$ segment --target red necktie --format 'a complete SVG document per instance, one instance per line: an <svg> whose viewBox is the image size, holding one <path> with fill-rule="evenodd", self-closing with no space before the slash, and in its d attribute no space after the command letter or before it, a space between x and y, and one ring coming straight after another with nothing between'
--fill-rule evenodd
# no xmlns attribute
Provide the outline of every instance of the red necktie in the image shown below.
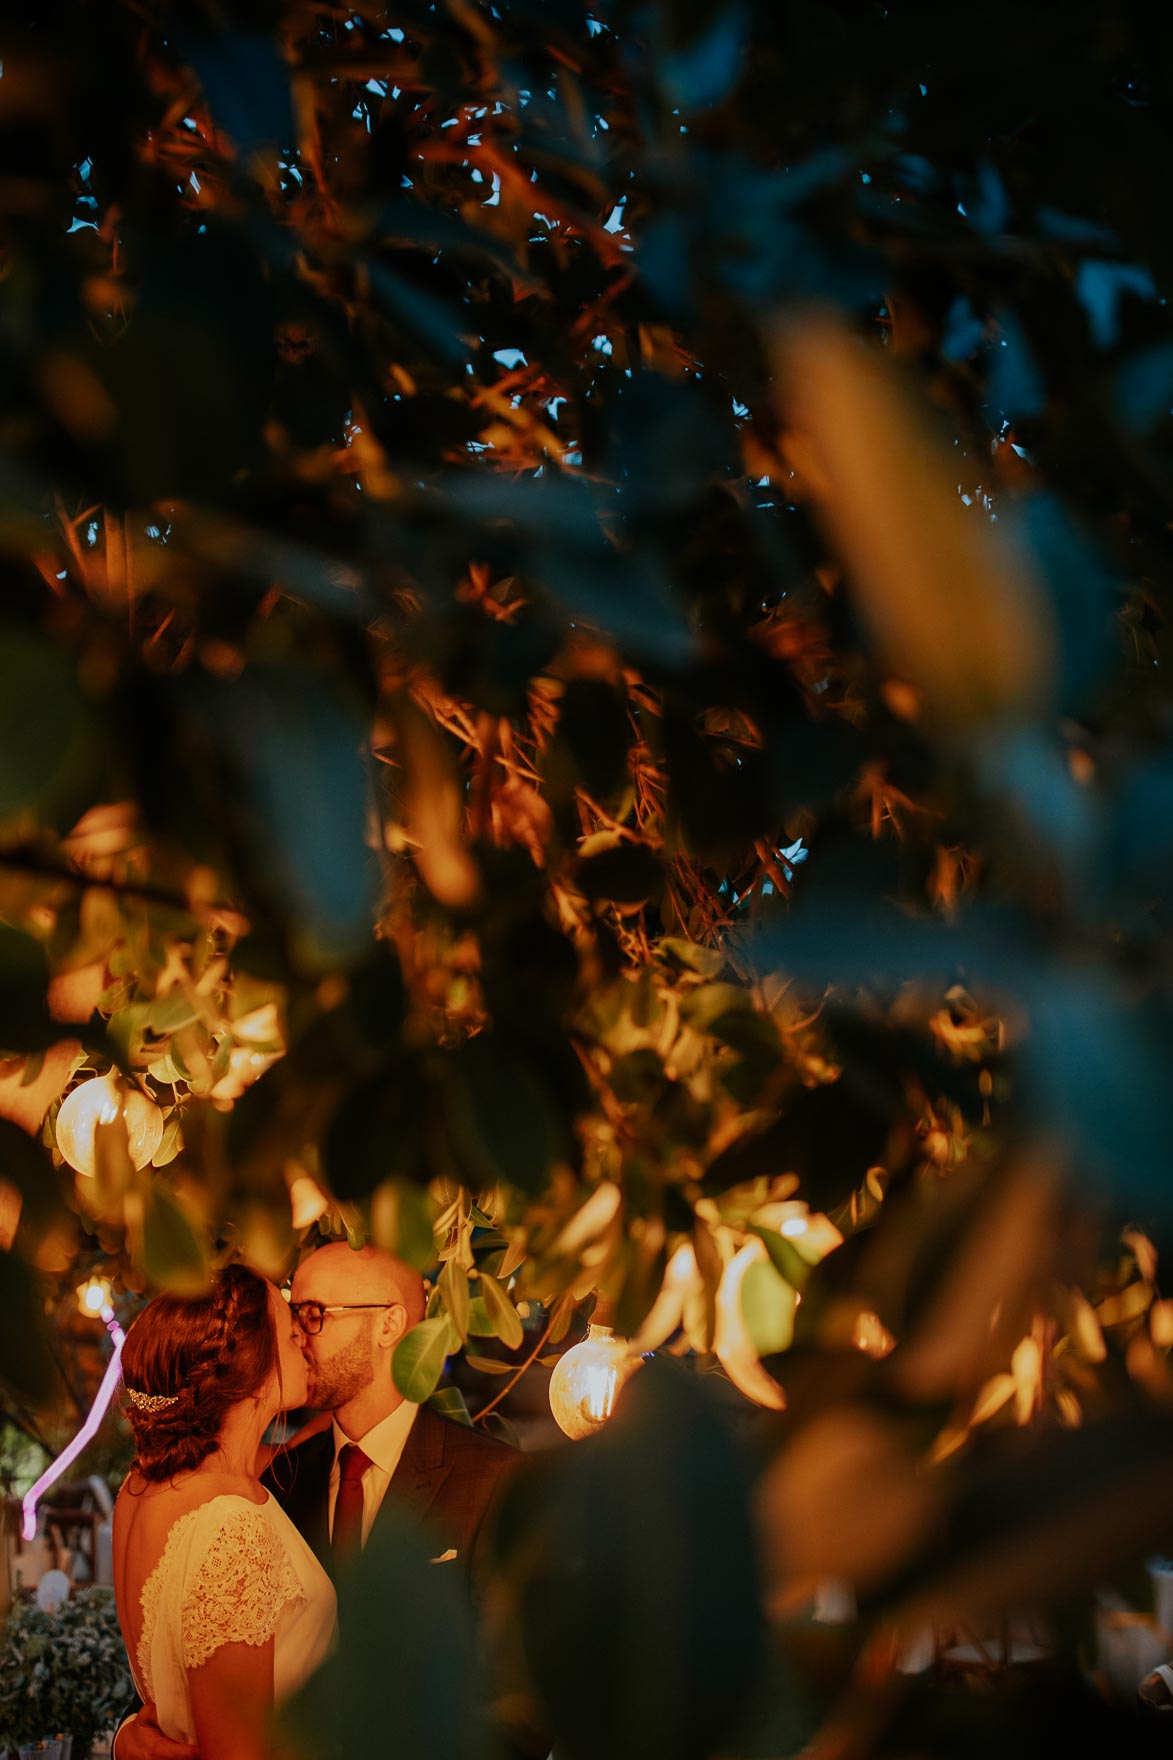
<svg viewBox="0 0 1173 1760"><path fill-rule="evenodd" d="M362 1479L370 1461L357 1444L347 1444L341 1450L338 1457L340 1475L333 1522L332 1549L335 1557L344 1558L359 1548L362 1544L364 1504Z"/></svg>

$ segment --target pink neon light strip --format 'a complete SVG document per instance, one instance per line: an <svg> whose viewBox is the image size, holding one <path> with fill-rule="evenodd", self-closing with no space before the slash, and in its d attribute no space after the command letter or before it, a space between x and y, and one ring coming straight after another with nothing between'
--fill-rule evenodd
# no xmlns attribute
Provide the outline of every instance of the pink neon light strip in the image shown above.
<svg viewBox="0 0 1173 1760"><path fill-rule="evenodd" d="M34 1484L22 1500L22 1534L25 1541L31 1542L36 1536L38 1502L44 1493L77 1457L96 1433L110 1403L120 1375L120 1358L125 1336L114 1315L113 1309L106 1303L100 1313L113 1342L113 1353L87 1417L77 1434Z"/></svg>

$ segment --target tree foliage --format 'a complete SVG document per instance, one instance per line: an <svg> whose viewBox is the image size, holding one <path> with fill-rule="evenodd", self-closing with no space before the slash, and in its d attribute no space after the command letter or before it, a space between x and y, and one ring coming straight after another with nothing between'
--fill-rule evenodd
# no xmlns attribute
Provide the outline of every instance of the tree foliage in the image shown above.
<svg viewBox="0 0 1173 1760"><path fill-rule="evenodd" d="M1074 1593L1169 1522L1170 1314L1156 1256L1169 1211L1168 573L1173 345L1166 308L1164 30L1135 7L985 8L964 41L948 8L573 0L172 8L37 6L5 21L0 106L4 259L0 441L0 1041L3 1045L4 1370L13 1406L52 1396L37 1323L44 1281L102 1263L128 1293L188 1280L230 1252L277 1276L322 1233L372 1234L430 1274L429 1312L401 1372L425 1396L458 1344L483 1375L573 1338L597 1289L627 1338L712 1359L755 1401L785 1412L753 1501L772 1618L814 1579L850 1577L876 1617L966 1617ZM713 1487L735 1539L747 1507L696 1385L635 1377L629 1418L517 1517L514 1624L530 1679L569 1752L710 1753L733 1737L689 1645L718 1656L717 1606L754 1607L746 1547L682 1554L674 1592L702 1624L671 1637L664 1597L629 1585L663 1646L652 1703L692 1709L632 1724L623 1672L576 1725L584 1675L553 1637L574 1601L565 1546L536 1568L526 1522L568 1543L574 1499L604 1509L665 1573ZM161 1147L137 1170L117 1124L97 1136L93 1174L62 1168L54 1121L66 1092L112 1067L162 1109ZM1114 1513L1057 1575L1048 1524ZM674 1438L696 1453L653 1510L634 1470L663 1476ZM787 1677L762 1728L785 1699L796 1742L824 1715Z"/></svg>

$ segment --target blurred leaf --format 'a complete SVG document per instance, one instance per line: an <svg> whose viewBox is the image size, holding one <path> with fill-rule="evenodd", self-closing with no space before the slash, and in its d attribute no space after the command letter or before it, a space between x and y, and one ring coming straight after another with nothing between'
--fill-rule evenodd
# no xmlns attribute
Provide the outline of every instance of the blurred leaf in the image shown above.
<svg viewBox="0 0 1173 1760"><path fill-rule="evenodd" d="M740 1282L740 1300L743 1319L754 1347L761 1356L787 1350L793 1337L796 1286L784 1280L770 1262L763 1261L749 1266Z"/></svg>
<svg viewBox="0 0 1173 1760"><path fill-rule="evenodd" d="M485 1303L486 1310L492 1321L495 1333L509 1349L517 1350L524 1343L524 1329L516 1309L505 1291L495 1278L483 1271L477 1283Z"/></svg>
<svg viewBox="0 0 1173 1760"><path fill-rule="evenodd" d="M483 1033L459 1046L446 1057L442 1088L447 1126L454 1147L474 1189L502 1181L535 1195L544 1189L556 1159L564 1153L564 1129L545 1082L529 1058L500 1033Z"/></svg>
<svg viewBox="0 0 1173 1760"><path fill-rule="evenodd" d="M155 1181L143 1201L140 1255L144 1271L155 1287L181 1294L196 1294L208 1288L210 1266L207 1251L180 1204L164 1185Z"/></svg>
<svg viewBox="0 0 1173 1760"><path fill-rule="evenodd" d="M259 883L288 916L297 957L312 972L348 963L369 945L378 876L366 847L367 784L361 756L365 731L353 704L322 676L297 669L258 668L235 681L230 690L209 690L206 712L214 718L241 792L241 833Z"/></svg>
<svg viewBox="0 0 1173 1760"><path fill-rule="evenodd" d="M1173 1517L1173 1428L1167 1415L1123 1415L1073 1430L1054 1430L1035 1436L1014 1430L986 1433L980 1455L954 1481L944 1519L945 1547L937 1537L912 1563L899 1586L903 1615L911 1622L942 1620L981 1621L1010 1606L1058 1607L1086 1593L1113 1568L1112 1561L1138 1559L1161 1543Z"/></svg>
<svg viewBox="0 0 1173 1760"><path fill-rule="evenodd" d="M556 751L563 748L583 785L593 797L604 802L625 779L631 730L623 700L618 692L600 680L571 679L560 701Z"/></svg>
<svg viewBox="0 0 1173 1760"><path fill-rule="evenodd" d="M808 489L850 571L874 641L896 676L920 687L942 724L964 725L995 715L1025 715L1045 705L1051 686L1051 635L1045 606L1031 577L1001 551L991 527L962 507L947 459L882 362L833 326L811 322L794 330L781 350L780 365L790 389L794 418L813 447L816 462L808 477Z"/></svg>
<svg viewBox="0 0 1173 1760"><path fill-rule="evenodd" d="M1142 265L1134 265L1089 258L1082 262L1077 273L1075 291L1085 310L1093 338L1100 348L1111 348L1118 339L1121 301L1128 295L1141 300L1156 299L1157 291L1151 272Z"/></svg>
<svg viewBox="0 0 1173 1760"><path fill-rule="evenodd" d="M285 1741L331 1760L341 1760L344 1755L377 1754L385 1749L388 1703L395 1704L396 1739L406 1754L435 1756L437 1760L475 1760L480 1753L479 1726L470 1689L475 1679L473 1625L463 1573L431 1564L433 1541L413 1516L388 1508L353 1564L339 1579L339 1621L347 1637L280 1714ZM388 1606L412 1610L394 1644L387 1645L386 1618Z"/></svg>
<svg viewBox="0 0 1173 1760"><path fill-rule="evenodd" d="M993 343L989 384L989 397L992 408L1003 420L1011 423L1039 415L1045 404L1045 386L1021 325L1011 312L1003 311L996 314L1000 334Z"/></svg>
<svg viewBox="0 0 1173 1760"><path fill-rule="evenodd" d="M62 1029L49 1019L47 1000L49 981L49 969L44 945L21 930L0 921L0 1050L11 1052L45 1050L62 1036Z"/></svg>
<svg viewBox="0 0 1173 1760"><path fill-rule="evenodd" d="M580 862L575 882L591 901L605 900L627 905L635 905L658 893L663 884L663 869L653 851L641 844L621 843L612 848L589 856Z"/></svg>
<svg viewBox="0 0 1173 1760"><path fill-rule="evenodd" d="M761 1652L754 1552L741 1471L734 1449L700 1384L686 1372L653 1359L630 1381L606 1430L557 1456L533 1490L519 1486L501 1526L518 1534L523 1548L511 1563L520 1577L521 1613L528 1664L555 1736L555 1747L571 1760L700 1760L724 1744L755 1676Z"/></svg>
<svg viewBox="0 0 1173 1760"><path fill-rule="evenodd" d="M321 1142L323 1170L336 1197L347 1201L366 1198L387 1179L426 1180L427 1172L423 1158L423 1134L421 1078L417 1061L405 1056L387 1060L375 1074L356 1085L332 1115Z"/></svg>
<svg viewBox="0 0 1173 1760"><path fill-rule="evenodd" d="M0 822L36 821L43 815L63 831L81 809L90 766L87 744L95 735L82 697L78 690L70 655L34 633L15 626L0 627L0 672L7 684L0 701Z"/></svg>
<svg viewBox="0 0 1173 1760"><path fill-rule="evenodd" d="M749 19L747 8L733 0L708 9L711 15L706 25L685 44L666 53L661 60L662 79L669 96L685 111L703 110L719 103L729 96L735 84L748 43Z"/></svg>
<svg viewBox="0 0 1173 1760"><path fill-rule="evenodd" d="M179 32L179 49L198 75L213 116L233 140L243 160L264 146L287 147L296 139L287 67L274 38L241 28L204 35L189 29Z"/></svg>
<svg viewBox="0 0 1173 1760"><path fill-rule="evenodd" d="M1107 1186L1121 1203L1166 1215L1173 1200L1168 1174L1168 1145L1173 1139L1173 1095L1163 1075L1173 1042L1173 1023L1162 1006L1135 1006L1107 975L1075 968L1034 987L1028 997L1033 1026L1025 1049L1032 1105L1039 1125L1065 1145L1075 1167L1097 1187Z"/></svg>
<svg viewBox="0 0 1173 1760"><path fill-rule="evenodd" d="M828 1579L843 1579L864 1590L895 1575L930 1537L944 1493L940 1481L922 1471L913 1427L859 1404L842 1399L801 1426L774 1457L756 1486L755 1503L765 1542L764 1564L768 1593L782 1606L786 1597Z"/></svg>
<svg viewBox="0 0 1173 1760"><path fill-rule="evenodd" d="M1121 420L1133 431L1145 432L1173 413L1173 342L1159 342L1142 349L1129 356L1117 370L1115 380L1115 397Z"/></svg>
<svg viewBox="0 0 1173 1760"><path fill-rule="evenodd" d="M426 885L439 902L451 909L465 908L475 900L479 884L477 871L461 837L463 798L461 778L452 757L433 722L406 699L396 706L396 720L404 769L404 794L409 828L418 845L415 859Z"/></svg>
<svg viewBox="0 0 1173 1760"><path fill-rule="evenodd" d="M657 944L657 952L686 970L695 972L708 979L716 978L725 967L725 956L720 950L707 947L677 937L661 937Z"/></svg>
<svg viewBox="0 0 1173 1760"><path fill-rule="evenodd" d="M35 1236L42 1232L63 1209L57 1174L43 1145L15 1123L0 1116L0 1179L16 1188L22 1200L21 1223Z"/></svg>
<svg viewBox="0 0 1173 1760"><path fill-rule="evenodd" d="M5 1317L0 1354L0 1376L21 1400L34 1407L46 1403L58 1392L59 1374L46 1339L43 1295L34 1272L17 1253L0 1251L0 1301Z"/></svg>
<svg viewBox="0 0 1173 1760"><path fill-rule="evenodd" d="M433 1230L434 1201L426 1189L391 1180L380 1186L373 1195L370 1208L371 1236L374 1244L396 1255L419 1271L427 1271L435 1262L436 1254Z"/></svg>

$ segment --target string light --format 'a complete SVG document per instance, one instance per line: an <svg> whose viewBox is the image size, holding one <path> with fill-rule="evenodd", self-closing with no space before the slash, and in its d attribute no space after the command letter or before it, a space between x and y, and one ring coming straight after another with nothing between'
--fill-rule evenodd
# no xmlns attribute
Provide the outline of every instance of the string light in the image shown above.
<svg viewBox="0 0 1173 1760"><path fill-rule="evenodd" d="M80 1454L96 1433L112 1400L120 1375L120 1361L125 1335L115 1316L110 1299L110 1284L104 1279L94 1278L78 1288L78 1298L84 1312L101 1316L112 1341L112 1355L83 1425L67 1446L50 1464L22 1499L22 1536L27 1543L36 1537L38 1504L41 1498Z"/></svg>
<svg viewBox="0 0 1173 1760"><path fill-rule="evenodd" d="M549 1396L553 1416L566 1435L575 1441L598 1431L611 1415L619 1390L641 1365L640 1357L632 1355L626 1340L616 1337L609 1326L590 1324L586 1339L563 1354L550 1377Z"/></svg>

